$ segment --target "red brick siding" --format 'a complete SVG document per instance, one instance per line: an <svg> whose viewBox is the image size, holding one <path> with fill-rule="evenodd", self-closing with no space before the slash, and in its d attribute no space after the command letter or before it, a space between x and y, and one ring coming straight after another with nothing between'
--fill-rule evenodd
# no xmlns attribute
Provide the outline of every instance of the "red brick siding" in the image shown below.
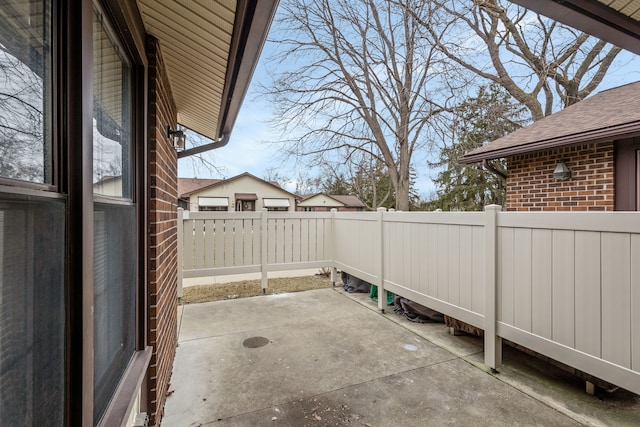
<svg viewBox="0 0 640 427"><path fill-rule="evenodd" d="M613 143L588 144L514 156L507 158L507 175L506 206L508 211L613 211L615 206L614 167L614 150ZM563 161L572 172L572 178L565 181L553 179L553 171L559 161Z"/></svg>
<svg viewBox="0 0 640 427"><path fill-rule="evenodd" d="M177 164L177 156L166 134L168 125L175 129L176 117L176 110L157 39L149 37L147 44L147 53L149 65L148 175L149 260L148 333L149 344L154 348L148 375L147 409L150 416L150 425L160 425L171 375L177 340Z"/></svg>

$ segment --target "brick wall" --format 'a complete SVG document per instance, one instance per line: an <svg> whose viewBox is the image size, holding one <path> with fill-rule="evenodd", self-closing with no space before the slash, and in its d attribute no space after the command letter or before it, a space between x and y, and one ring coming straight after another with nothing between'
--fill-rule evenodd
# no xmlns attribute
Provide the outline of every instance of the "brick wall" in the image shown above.
<svg viewBox="0 0 640 427"><path fill-rule="evenodd" d="M613 143L600 143L576 146L514 156L507 159L507 211L614 211L614 150ZM572 172L571 179L564 181L553 179L553 171L559 161L563 161Z"/></svg>
<svg viewBox="0 0 640 427"><path fill-rule="evenodd" d="M177 156L166 134L168 125L175 129L176 119L176 109L167 77L157 39L149 37L147 43L147 53L149 65L148 175L149 257L148 334L149 344L154 348L147 380L148 387L147 410L150 416L150 425L159 425L162 415L170 380L177 341Z"/></svg>

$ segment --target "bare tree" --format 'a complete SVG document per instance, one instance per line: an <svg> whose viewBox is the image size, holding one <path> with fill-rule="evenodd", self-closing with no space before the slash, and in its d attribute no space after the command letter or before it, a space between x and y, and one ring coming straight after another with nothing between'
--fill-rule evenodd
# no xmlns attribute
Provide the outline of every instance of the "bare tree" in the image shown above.
<svg viewBox="0 0 640 427"><path fill-rule="evenodd" d="M504 87L510 95L525 106L530 111L532 120L536 121L554 112L554 108L564 108L583 99L593 92L599 85L621 49L569 27L502 0L478 0L463 2L456 0L435 0L439 3L442 22L448 22L448 30L439 33L432 29L430 21L423 21L423 27L429 31L432 37L444 54L457 64L481 77ZM419 13L411 12L415 19L421 20Z"/></svg>
<svg viewBox="0 0 640 427"><path fill-rule="evenodd" d="M20 180L45 183L45 149L44 96L44 85L42 77L13 55L4 45L0 42L0 176Z"/></svg>
<svg viewBox="0 0 640 427"><path fill-rule="evenodd" d="M210 175L224 176L229 173L226 167L215 163L213 150L196 154L180 159L178 163L179 169L179 175L193 175L194 177ZM190 148L208 144L214 142L210 138L182 126L182 128L186 135L186 139ZM189 168L191 172L186 172Z"/></svg>
<svg viewBox="0 0 640 427"><path fill-rule="evenodd" d="M409 210L410 169L413 153L429 144L421 132L434 116L447 109L442 95L444 62L438 51L424 40L429 34L420 23L430 23L433 12L431 2L409 0L402 5L382 0L285 0L280 5L279 28L287 29L277 41L284 50L272 59L282 71L283 63L288 69L275 74L273 85L262 89L272 97L277 126L284 136L285 152L316 163L346 150L347 159L356 152L364 152L386 165L396 197L396 209Z"/></svg>

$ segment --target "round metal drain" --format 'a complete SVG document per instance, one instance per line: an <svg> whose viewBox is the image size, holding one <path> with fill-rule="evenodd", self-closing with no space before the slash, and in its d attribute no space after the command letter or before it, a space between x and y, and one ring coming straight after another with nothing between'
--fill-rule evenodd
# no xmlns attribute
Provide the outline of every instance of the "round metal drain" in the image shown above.
<svg viewBox="0 0 640 427"><path fill-rule="evenodd" d="M267 338L257 336L259 337L252 337L248 338L243 341L243 346L247 348L257 348L262 347L268 344L271 341Z"/></svg>

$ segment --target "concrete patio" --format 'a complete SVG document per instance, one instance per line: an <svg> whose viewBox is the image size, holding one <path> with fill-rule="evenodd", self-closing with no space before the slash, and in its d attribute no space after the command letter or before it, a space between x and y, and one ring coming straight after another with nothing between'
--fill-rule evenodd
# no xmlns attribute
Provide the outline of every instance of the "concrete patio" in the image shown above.
<svg viewBox="0 0 640 427"><path fill-rule="evenodd" d="M507 347L504 352L504 364L497 375L488 374L483 364L482 339L469 336L451 336L443 324L415 324L394 313L391 306L383 316L366 294L345 294L340 288L189 305L179 307L179 344L162 426L319 426L352 425L356 426L525 425L640 425L640 396L621 389L604 395L602 400L584 393L584 382L534 358Z"/></svg>

